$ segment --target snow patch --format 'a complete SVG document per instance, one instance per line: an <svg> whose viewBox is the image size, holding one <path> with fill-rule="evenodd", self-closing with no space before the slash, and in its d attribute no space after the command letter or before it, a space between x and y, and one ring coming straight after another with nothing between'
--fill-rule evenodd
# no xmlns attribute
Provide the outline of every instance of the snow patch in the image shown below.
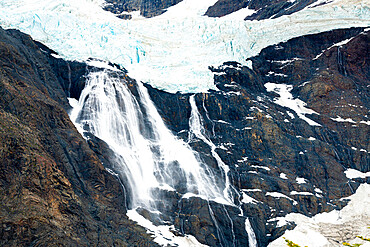
<svg viewBox="0 0 370 247"><path fill-rule="evenodd" d="M296 201L289 197L279 192L268 192L267 191L266 196L269 196L277 198L285 198L291 201L293 201L293 205L297 205L298 203Z"/></svg>
<svg viewBox="0 0 370 247"><path fill-rule="evenodd" d="M294 221L297 225L293 230L289 230L284 233L284 235L269 244L268 247L285 247L286 245L284 238L288 239L301 246L313 246L317 247L332 246L337 246L337 243L341 243L345 241L351 243L359 242L357 235L368 236L370 232L368 228L368 222L370 222L370 194L370 184L361 184L355 194L345 199L350 199L350 202L341 211L334 210L328 213L324 213L318 214L313 217L307 217L301 214L295 213L290 213L283 218L287 221ZM346 239L341 239L344 235ZM365 244L362 246L370 246Z"/></svg>
<svg viewBox="0 0 370 247"><path fill-rule="evenodd" d="M370 125L370 121L360 121L361 125L362 124Z"/></svg>
<svg viewBox="0 0 370 247"><path fill-rule="evenodd" d="M296 181L299 185L300 184L306 183L306 179L298 177L297 176ZM300 154L305 154L302 152L300 152Z"/></svg>
<svg viewBox="0 0 370 247"><path fill-rule="evenodd" d="M162 225L156 226L151 222L142 216L134 210L128 210L127 215L130 219L136 222L143 227L146 228L148 233L153 234L154 238L154 241L160 245L165 246L175 246L173 245L184 247L192 246L197 247L203 247L207 246L198 242L195 237L191 236L192 235L178 236L174 235L172 231L175 230L174 226Z"/></svg>
<svg viewBox="0 0 370 247"><path fill-rule="evenodd" d="M294 99L292 94L289 92L293 89L293 85L282 84L278 84L269 82L265 84L266 90L269 92L274 92L280 95L280 97L275 99L274 98L274 103L291 109L296 112L298 116L312 126L321 126L321 125L306 117L305 114L319 114L314 111L305 107L306 103L299 99Z"/></svg>
<svg viewBox="0 0 370 247"><path fill-rule="evenodd" d="M253 198L249 196L245 193L242 191L242 198L241 202L246 203L258 204L257 203L258 201Z"/></svg>
<svg viewBox="0 0 370 247"><path fill-rule="evenodd" d="M314 196L314 194L310 192L304 192L292 191L291 190L290 195L301 195L310 196Z"/></svg>
<svg viewBox="0 0 370 247"><path fill-rule="evenodd" d="M345 119L341 118L343 117L337 116L337 118L331 118L333 121L342 122L357 123L355 121L350 118Z"/></svg>
<svg viewBox="0 0 370 247"><path fill-rule="evenodd" d="M284 179L288 179L285 173L280 173L280 178Z"/></svg>
<svg viewBox="0 0 370 247"><path fill-rule="evenodd" d="M347 178L351 179L358 178L363 178L370 177L370 171L365 173L357 170L355 169L350 169L352 168L348 169L344 172Z"/></svg>
<svg viewBox="0 0 370 247"><path fill-rule="evenodd" d="M233 20L243 20L247 17L257 12L258 11L247 8L243 8L241 9L229 14L222 17L221 17L222 19Z"/></svg>
<svg viewBox="0 0 370 247"><path fill-rule="evenodd" d="M272 169L269 168L264 166L252 165L250 167L262 169L269 171Z"/></svg>
<svg viewBox="0 0 370 247"><path fill-rule="evenodd" d="M279 228L283 226L288 224L288 221L283 217L275 217L277 218L272 218L268 220L268 222L272 222L277 221L277 223L276 227Z"/></svg>

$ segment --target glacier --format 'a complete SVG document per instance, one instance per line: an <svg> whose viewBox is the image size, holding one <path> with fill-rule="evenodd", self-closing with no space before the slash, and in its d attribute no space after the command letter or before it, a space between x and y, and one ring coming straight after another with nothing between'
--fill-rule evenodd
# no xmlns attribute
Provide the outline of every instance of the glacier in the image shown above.
<svg viewBox="0 0 370 247"><path fill-rule="evenodd" d="M128 70L131 77L150 84L154 87L170 92L194 93L199 92L206 92L210 89L216 90L213 80L213 75L208 66L217 66L226 61L235 61L250 67L249 57L256 55L266 46L282 42L294 37L326 31L338 28L361 27L370 26L369 1L349 0L338 0L319 6L315 3L292 15L259 21L244 21L245 16L252 14L254 10L244 9L220 18L211 18L203 16L208 7L214 4L216 0L197 1L193 0L185 0L170 8L162 15L147 20L137 14L130 20L119 19L113 14L102 9L103 0L81 0L77 1L57 0L1 0L0 5L0 25L4 28L16 28L30 35L54 50L62 57L69 60L85 61L91 57L105 60L121 65Z"/></svg>

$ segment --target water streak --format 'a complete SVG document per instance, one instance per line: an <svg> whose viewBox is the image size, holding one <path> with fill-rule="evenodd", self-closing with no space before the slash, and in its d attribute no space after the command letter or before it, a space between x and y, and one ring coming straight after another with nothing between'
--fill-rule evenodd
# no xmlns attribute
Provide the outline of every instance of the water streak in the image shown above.
<svg viewBox="0 0 370 247"><path fill-rule="evenodd" d="M224 174L225 184L223 191L223 195L226 200L231 204L233 204L233 189L231 185L229 180L228 173L230 169L222 160L216 151L216 145L206 136L206 132L203 125L203 120L197 108L194 95L191 95L189 100L191 107L191 116L189 122L190 130L190 134L198 138L208 145L211 149L211 154L215 159L218 165L222 170Z"/></svg>

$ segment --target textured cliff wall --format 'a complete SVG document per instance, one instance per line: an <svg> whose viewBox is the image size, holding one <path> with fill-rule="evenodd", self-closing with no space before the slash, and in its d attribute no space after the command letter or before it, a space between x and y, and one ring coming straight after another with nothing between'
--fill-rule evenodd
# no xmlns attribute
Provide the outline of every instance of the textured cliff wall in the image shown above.
<svg viewBox="0 0 370 247"><path fill-rule="evenodd" d="M52 57L46 47L34 42L30 37L17 31L0 29L0 178L0 246L44 246L48 245L59 246L154 246L144 229L129 221L125 215L126 209L123 190L119 181L105 170L97 156L77 131L67 115L69 107L67 99L69 89L84 82L82 76L86 70L86 65L66 62Z"/></svg>
<svg viewBox="0 0 370 247"><path fill-rule="evenodd" d="M215 74L215 82L220 91L196 95L196 101L204 120L208 135L218 148L216 150L224 161L230 167L233 184L246 195L243 209L252 220L259 242L263 246L293 226L291 223L280 225L275 217L281 217L290 212L298 212L308 216L342 207L346 204L341 198L351 195L361 183L369 182L369 178L347 178L344 172L351 168L365 173L370 170L369 139L370 130L368 113L370 104L369 99L369 32L363 32L363 29L345 29L301 37L263 49L259 56L251 58L253 69L232 62L226 63L218 68L210 68ZM148 86L152 97L169 127L184 139L188 138L188 120L190 113L189 95L164 94ZM193 148L203 154L209 165L216 166L216 161L209 157L209 151L203 140L189 140ZM315 112L303 114L305 108ZM299 105L299 99L308 104ZM274 90L267 90L269 86L274 86Z"/></svg>

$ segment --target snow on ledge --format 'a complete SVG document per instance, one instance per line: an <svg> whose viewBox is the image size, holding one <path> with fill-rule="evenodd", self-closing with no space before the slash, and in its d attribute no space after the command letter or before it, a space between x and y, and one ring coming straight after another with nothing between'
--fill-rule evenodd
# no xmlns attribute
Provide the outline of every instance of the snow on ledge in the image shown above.
<svg viewBox="0 0 370 247"><path fill-rule="evenodd" d="M345 241L351 243L363 243L365 247L370 247L369 243L360 240L355 236L360 235L366 237L370 236L370 229L368 229L368 224L370 221L370 184L363 184L357 189L356 193L345 199L350 199L350 203L340 211L336 210L326 213L318 214L311 218L297 213L292 213L279 220L292 221L296 223L297 225L295 229L286 231L284 235L269 244L268 247L286 247L286 243L283 237L301 246L319 247L336 246L343 246L339 244ZM349 236L348 239L339 239L343 236ZM351 232L347 230L351 228ZM346 235L343 234L345 231Z"/></svg>
<svg viewBox="0 0 370 247"><path fill-rule="evenodd" d="M370 171L365 173L357 170L355 169L350 169L352 168L348 169L344 172L347 178L351 179L358 178L363 178L370 177Z"/></svg>
<svg viewBox="0 0 370 247"><path fill-rule="evenodd" d="M267 191L266 196L269 196L277 198L285 198L293 202L293 205L297 205L298 204L297 201L296 201L293 199L279 192L268 192Z"/></svg>
<svg viewBox="0 0 370 247"><path fill-rule="evenodd" d="M321 125L310 119L305 116L305 114L319 114L317 113L311 109L305 107L306 103L303 101L299 99L294 99L292 94L289 92L293 89L293 85L282 84L278 84L269 82L264 85L265 86L267 91L270 92L274 92L280 95L280 97L275 99L274 98L274 103L291 109L296 112L298 116L312 126L321 126Z"/></svg>
<svg viewBox="0 0 370 247"><path fill-rule="evenodd" d="M151 222L142 216L134 210L128 210L127 215L130 219L136 222L143 227L147 229L147 232L154 235L154 241L160 245L165 246L173 246L186 247L190 246L199 247L203 247L207 246L198 242L195 237L189 235L181 236L177 236L172 233L171 230L174 230L174 226L162 225L156 226Z"/></svg>
<svg viewBox="0 0 370 247"><path fill-rule="evenodd" d="M345 119L341 118L343 117L337 116L337 118L331 118L331 120L339 122L343 122L356 123L355 121L350 118Z"/></svg>

